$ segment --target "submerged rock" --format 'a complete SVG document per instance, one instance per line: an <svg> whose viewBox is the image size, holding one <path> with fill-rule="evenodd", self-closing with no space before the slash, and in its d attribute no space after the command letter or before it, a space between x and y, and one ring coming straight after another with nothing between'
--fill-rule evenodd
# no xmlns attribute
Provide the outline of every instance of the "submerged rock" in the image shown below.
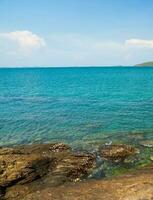
<svg viewBox="0 0 153 200"><path fill-rule="evenodd" d="M122 162L129 156L134 155L137 151L134 147L122 144L117 144L119 145L105 145L101 150L101 154L102 158L107 159L105 160L109 160L113 162Z"/></svg>
<svg viewBox="0 0 153 200"><path fill-rule="evenodd" d="M141 146L150 148L153 147L153 141L151 140L143 140L145 141L140 141L139 143Z"/></svg>
<svg viewBox="0 0 153 200"><path fill-rule="evenodd" d="M153 161L153 156L150 156L150 160Z"/></svg>
<svg viewBox="0 0 153 200"><path fill-rule="evenodd" d="M128 136L129 139L134 140L143 140L144 138L144 134L143 133L135 132L134 133L130 133Z"/></svg>

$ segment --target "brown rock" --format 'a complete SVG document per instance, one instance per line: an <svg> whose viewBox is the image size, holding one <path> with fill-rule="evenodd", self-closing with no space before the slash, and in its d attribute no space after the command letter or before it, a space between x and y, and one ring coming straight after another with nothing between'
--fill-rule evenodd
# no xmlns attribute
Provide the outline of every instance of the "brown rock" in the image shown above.
<svg viewBox="0 0 153 200"><path fill-rule="evenodd" d="M0 148L0 189L3 188L2 192L0 191L0 195L3 195L6 189L6 196L8 195L10 199L15 195L20 196L20 193L24 192L23 190L13 193L7 191L10 191L12 187L14 191L20 186L24 184L28 188L26 191L30 192L31 188L37 188L39 184L42 187L46 187L46 185L52 186L54 185L58 185L65 182L78 180L88 175L95 166L95 157L91 155L87 154L80 154L70 151L70 147L61 143L59 144L50 144L36 145L22 146L11 148Z"/></svg>
<svg viewBox="0 0 153 200"><path fill-rule="evenodd" d="M53 176L56 175L56 176L63 175L68 179L72 181L78 179L76 178L81 178L85 176L90 173L93 168L94 168L95 164L95 157L91 155L85 154L71 154L61 157L57 158L57 163L58 163L54 169L53 170L51 175Z"/></svg>
<svg viewBox="0 0 153 200"><path fill-rule="evenodd" d="M122 144L117 144L119 145L105 145L101 150L101 154L102 158L107 159L105 160L110 160L114 162L123 162L128 156L133 155L138 151L134 148L134 147Z"/></svg>
<svg viewBox="0 0 153 200"><path fill-rule="evenodd" d="M138 200L142 199L153 200L153 169L152 165L145 169L132 174L120 177L95 181L97 180L89 180L76 183L68 182L66 181L76 181L90 173L95 165L95 157L89 154L77 154L69 150L53 151L49 148L54 145L34 145L14 148L17 154L9 153L10 151L0 156L1 176L5 171L7 175L3 180L11 181L11 185L4 184L5 187L0 186L0 199L11 200L60 200L107 200ZM103 153L106 159L117 160L124 160L126 156L132 155L136 152L135 148L125 145L111 145L109 147L105 147L100 151L108 150ZM68 183L57 187L53 187L54 183L58 184L61 180ZM22 177L18 178L18 173ZM4 198L2 198L5 192L6 191Z"/></svg>
<svg viewBox="0 0 153 200"><path fill-rule="evenodd" d="M0 199L2 199L5 194L5 188L1 187L0 188Z"/></svg>
<svg viewBox="0 0 153 200"><path fill-rule="evenodd" d="M144 141L140 141L139 144L144 147L153 148L153 140L142 140Z"/></svg>
<svg viewBox="0 0 153 200"><path fill-rule="evenodd" d="M33 153L46 154L50 155L53 151L53 153L57 152L61 152L70 151L71 149L67 144L59 143L55 143L51 144L35 144L31 145L19 146L12 148L11 152L15 152L15 154L31 154Z"/></svg>
<svg viewBox="0 0 153 200"><path fill-rule="evenodd" d="M141 171L136 174L129 175L121 177L106 180L94 181L96 180L90 181L80 182L76 184L68 184L54 188L55 187L47 187L41 190L38 190L29 194L26 196L24 196L23 200L78 200L152 200L153 198L153 171L147 172L149 171L143 172L142 173Z"/></svg>
<svg viewBox="0 0 153 200"><path fill-rule="evenodd" d="M28 155L23 155L21 156L17 155L13 154L15 155L10 155L0 156L1 165L0 182L0 186L7 187L5 186L10 186L16 183L23 183L30 182L45 175L47 173L52 160L46 157L41 156L36 154Z"/></svg>
<svg viewBox="0 0 153 200"><path fill-rule="evenodd" d="M57 143L55 144L51 146L50 145L50 150L53 152L61 152L72 149L69 147L69 146L62 143Z"/></svg>

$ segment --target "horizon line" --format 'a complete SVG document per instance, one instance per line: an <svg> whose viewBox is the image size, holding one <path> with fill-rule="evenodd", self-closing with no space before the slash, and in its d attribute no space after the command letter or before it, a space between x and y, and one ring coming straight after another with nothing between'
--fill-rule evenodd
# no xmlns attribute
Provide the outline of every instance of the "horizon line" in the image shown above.
<svg viewBox="0 0 153 200"><path fill-rule="evenodd" d="M93 65L89 66L91 65L81 66L82 65L77 66L73 65L75 66L0 66L0 69L5 68L13 68L11 69L16 68L95 68L93 67L101 68L106 67L104 68L109 67L107 68L112 67L137 67L134 65Z"/></svg>

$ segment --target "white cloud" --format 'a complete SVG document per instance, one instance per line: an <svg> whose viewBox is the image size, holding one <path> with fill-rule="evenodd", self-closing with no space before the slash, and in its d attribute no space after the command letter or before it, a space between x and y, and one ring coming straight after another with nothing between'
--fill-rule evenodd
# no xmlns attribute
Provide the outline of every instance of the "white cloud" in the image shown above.
<svg viewBox="0 0 153 200"><path fill-rule="evenodd" d="M149 40L135 39L128 39L130 40L126 40L125 45L131 47L148 48L153 48L153 40Z"/></svg>
<svg viewBox="0 0 153 200"><path fill-rule="evenodd" d="M37 35L29 31L25 30L26 31L17 31L5 33L1 33L0 36L1 36L11 41L16 42L21 50L25 50L39 48L43 46L45 46L45 40Z"/></svg>
<svg viewBox="0 0 153 200"><path fill-rule="evenodd" d="M122 42L110 41L106 41L102 38L88 37L87 35L71 34L51 34L50 36L46 37L46 41L41 37L29 31L13 31L15 32L4 33L0 33L0 66L12 66L10 65L19 66L84 66L88 65L92 66L99 65L132 65L141 62L151 60L153 59L153 40L148 40L132 39L126 40ZM45 44L47 40L47 46ZM44 46L46 48L40 48Z"/></svg>

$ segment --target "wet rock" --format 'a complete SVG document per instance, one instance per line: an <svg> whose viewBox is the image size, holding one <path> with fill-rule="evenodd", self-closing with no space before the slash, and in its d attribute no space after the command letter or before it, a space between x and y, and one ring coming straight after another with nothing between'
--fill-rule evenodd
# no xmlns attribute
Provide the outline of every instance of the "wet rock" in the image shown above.
<svg viewBox="0 0 153 200"><path fill-rule="evenodd" d="M2 199L4 197L5 193L5 188L1 187L0 188L0 199Z"/></svg>
<svg viewBox="0 0 153 200"><path fill-rule="evenodd" d="M52 143L54 144L50 143L52 144L35 144L31 145L19 146L12 148L15 153L18 154L32 154L34 153L47 154L49 157L52 152L54 153L57 152L57 153L60 152L69 151L71 150L70 146L66 145L68 144L58 143Z"/></svg>
<svg viewBox="0 0 153 200"><path fill-rule="evenodd" d="M113 162L122 162L128 157L135 154L137 151L134 147L122 144L117 144L119 145L105 145L101 150L101 154L102 158L107 159L105 160L109 160Z"/></svg>
<svg viewBox="0 0 153 200"><path fill-rule="evenodd" d="M17 188L22 185L26 185L27 186L26 190L29 191L33 188L37 188L39 185L43 187L49 186L53 186L62 184L66 182L72 181L76 182L88 175L96 165L95 158L93 155L76 153L72 152L69 146L61 143L57 144L44 144L40 145L36 144L34 145L20 146L12 148L0 148L0 187L7 191L5 195L8 195L8 191L13 187L15 192L14 194L10 192L8 196L15 195L19 196L22 191L24 194L24 190L20 190L16 191ZM1 189L0 191L0 195L2 195ZM13 200L13 196L9 198Z"/></svg>
<svg viewBox="0 0 153 200"><path fill-rule="evenodd" d="M153 161L153 156L150 156L150 160Z"/></svg>
<svg viewBox="0 0 153 200"><path fill-rule="evenodd" d="M92 170L94 166L95 168L95 157L91 155L84 154L81 154L73 156L73 158L69 159L69 163L67 158L65 161L66 161L65 164L65 171L67 171L67 177L68 177L72 180L77 180L75 179L81 178L88 175Z"/></svg>
<svg viewBox="0 0 153 200"><path fill-rule="evenodd" d="M124 161L125 164L133 164L138 161L138 158L136 157L127 157Z"/></svg>
<svg viewBox="0 0 153 200"><path fill-rule="evenodd" d="M145 141L140 141L139 143L141 146L150 148L153 147L153 141L151 140L143 140Z"/></svg>
<svg viewBox="0 0 153 200"><path fill-rule="evenodd" d="M11 154L15 153L13 148L0 148L0 155L4 155Z"/></svg>
<svg viewBox="0 0 153 200"><path fill-rule="evenodd" d="M24 200L52 200L50 199L57 200L95 200L148 200L152 200L153 198L153 171L148 171L148 170L144 172L141 171L136 174L131 174L127 176L117 177L119 178L114 178L106 180L90 181L80 182L76 184L70 184L57 187L54 188L48 187L38 190L27 195L22 198ZM19 199L14 199L17 200Z"/></svg>
<svg viewBox="0 0 153 200"><path fill-rule="evenodd" d="M0 188L0 199L3 199L3 195L5 194L4 199L11 200L43 200L58 199L64 200L69 199L74 200L78 199L85 200L101 199L102 200L126 200L131 199L135 200L146 199L153 199L153 167L151 166L144 171L140 170L136 175L135 173L126 175L127 176L95 181L97 180L79 181L84 177L88 176L95 166L95 158L93 155L82 153L75 153L65 147L63 150L57 150L57 144L47 144L45 145L32 145L13 148L13 151L8 149L0 157L0 182L3 178L3 183ZM101 150L101 155L106 156L104 158L113 161L122 161L137 152L135 148L130 146L119 144L121 145L106 145ZM100 159L99 167L102 167ZM65 184L60 186L63 182ZM70 183L72 182L78 182L76 183Z"/></svg>
<svg viewBox="0 0 153 200"><path fill-rule="evenodd" d="M54 152L60 152L72 149L67 145L62 143L58 143L56 144L55 144L51 146L50 145L50 150Z"/></svg>
<svg viewBox="0 0 153 200"><path fill-rule="evenodd" d="M47 174L49 168L51 164L52 160L46 157L41 156L36 154L32 155L22 155L22 157L18 155L10 155L0 156L0 162L2 163L0 171L0 186L6 187L21 182L19 183L23 183L30 182Z"/></svg>
<svg viewBox="0 0 153 200"><path fill-rule="evenodd" d="M46 183L44 184L49 184L54 186L57 185L61 184L68 181L72 181L76 182L76 181L85 177L89 174L90 174L93 169L96 166L95 157L91 155L87 154L75 154L69 153L71 154L63 154L58 157L56 161L56 164L51 173L48 174L44 181Z"/></svg>

